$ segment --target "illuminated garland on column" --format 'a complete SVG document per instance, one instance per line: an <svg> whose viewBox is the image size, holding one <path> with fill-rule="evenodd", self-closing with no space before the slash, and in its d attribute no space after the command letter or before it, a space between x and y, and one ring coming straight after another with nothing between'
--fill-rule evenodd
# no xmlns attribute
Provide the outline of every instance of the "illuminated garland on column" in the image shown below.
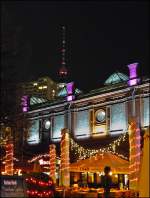
<svg viewBox="0 0 150 198"><path fill-rule="evenodd" d="M140 147L141 149L140 139L141 141L140 133L140 129L136 127L136 123L134 120L129 127L129 135L130 151L130 160L129 173L130 189L132 189L137 190L138 186L139 178L140 165L141 151Z"/></svg>
<svg viewBox="0 0 150 198"><path fill-rule="evenodd" d="M5 167L5 174L9 175L13 175L13 144L12 143L8 143L7 145L6 143L5 150L6 148L6 152Z"/></svg>
<svg viewBox="0 0 150 198"><path fill-rule="evenodd" d="M85 159L95 155L99 153L110 152L111 152L125 159L129 159L123 155L120 154L115 151L116 147L120 145L120 143L126 141L127 137L127 132L122 135L116 140L111 143L107 146L99 149L87 149L83 147L78 144L71 138L71 148L72 152L74 149L75 153L75 156L76 154L79 158L80 159Z"/></svg>
<svg viewBox="0 0 150 198"><path fill-rule="evenodd" d="M54 183L56 183L56 146L53 144L49 146L49 150L50 160L50 177L52 177Z"/></svg>
<svg viewBox="0 0 150 198"><path fill-rule="evenodd" d="M62 131L61 146L61 161L60 165L61 181L61 185L64 186L70 186L70 182L69 167L70 162L69 155L69 136L68 129L63 129Z"/></svg>

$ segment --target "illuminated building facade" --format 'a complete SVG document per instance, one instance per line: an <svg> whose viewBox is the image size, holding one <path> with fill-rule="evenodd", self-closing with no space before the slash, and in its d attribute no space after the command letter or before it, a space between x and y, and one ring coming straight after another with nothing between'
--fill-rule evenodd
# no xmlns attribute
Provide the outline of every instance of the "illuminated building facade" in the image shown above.
<svg viewBox="0 0 150 198"><path fill-rule="evenodd" d="M128 133L129 125L133 118L135 118L139 129L144 131L150 124L149 117L150 84L149 79L139 79L136 73L137 63L127 66L130 68L134 67L134 76L130 69L129 76L119 72L113 73L105 82L103 87L95 90L91 90L89 93L83 94L80 92L75 91L74 83L66 83L64 95L54 102L48 102L30 106L30 110L26 114L27 118L32 124L29 130L29 136L27 141L29 146L41 144L47 144L47 149L50 144L55 144L60 146L61 134L61 129L67 128L70 132L70 136L77 142L81 143L87 147L94 146L95 142L99 148L106 146L113 140L118 138L122 134ZM122 150L122 154L125 155L124 151L128 150L128 158L129 156L129 142L125 142L128 143L123 148L119 148L118 153Z"/></svg>
<svg viewBox="0 0 150 198"><path fill-rule="evenodd" d="M140 83L133 86L128 86L128 77L123 74L118 72L111 75L105 82L105 86L99 89L93 90L86 94L80 94L76 97L74 93L75 100L67 101L67 94L64 93L64 98L59 99L52 103L45 103L34 106L30 106L30 110L27 114L28 118L33 124L31 130L31 134L30 138L35 136L35 144L42 140L41 138L45 133L50 142L60 142L61 136L61 129L68 128L75 139L79 139L98 138L109 136L116 136L122 134L128 130L128 124L130 121L134 110L139 124L141 128L149 126L149 79L145 80L141 79Z"/></svg>

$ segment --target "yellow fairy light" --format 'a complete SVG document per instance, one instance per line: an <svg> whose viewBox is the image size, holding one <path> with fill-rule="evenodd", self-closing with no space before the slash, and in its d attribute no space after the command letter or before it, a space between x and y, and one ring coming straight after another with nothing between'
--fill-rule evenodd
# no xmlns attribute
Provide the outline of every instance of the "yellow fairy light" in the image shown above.
<svg viewBox="0 0 150 198"><path fill-rule="evenodd" d="M50 175L53 179L54 183L56 183L56 146L53 144L49 146L49 150L50 160Z"/></svg>
<svg viewBox="0 0 150 198"><path fill-rule="evenodd" d="M5 173L8 175L13 175L13 144L12 143L8 143L6 146L6 152L5 167Z"/></svg>
<svg viewBox="0 0 150 198"><path fill-rule="evenodd" d="M116 146L120 146L120 143L125 141L127 136L127 133L126 133L122 135L116 140L111 143L106 147L98 149L86 149L83 147L79 145L75 142L73 141L75 140L71 139L71 150L75 150L75 154L78 154L79 159L82 159L83 157L85 158L89 158L87 157L93 156L98 153L102 153L107 152L114 151L114 149ZM121 155L119 156L123 157L124 159L128 159L125 156ZM119 155L119 154L115 152L116 155Z"/></svg>

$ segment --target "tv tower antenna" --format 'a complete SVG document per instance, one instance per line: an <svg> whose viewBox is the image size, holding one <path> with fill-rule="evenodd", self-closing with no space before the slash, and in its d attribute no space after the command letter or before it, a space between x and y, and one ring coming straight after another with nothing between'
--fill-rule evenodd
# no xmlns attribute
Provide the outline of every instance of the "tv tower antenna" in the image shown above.
<svg viewBox="0 0 150 198"><path fill-rule="evenodd" d="M61 77L66 77L68 72L67 73L66 62L66 27L64 26L62 26L62 43L61 56L62 54L61 65L62 65L59 71L60 78Z"/></svg>
<svg viewBox="0 0 150 198"><path fill-rule="evenodd" d="M64 26L62 26L62 65L65 66L66 65L66 61L65 63L66 60L65 59L66 52L65 54L66 50L66 27Z"/></svg>

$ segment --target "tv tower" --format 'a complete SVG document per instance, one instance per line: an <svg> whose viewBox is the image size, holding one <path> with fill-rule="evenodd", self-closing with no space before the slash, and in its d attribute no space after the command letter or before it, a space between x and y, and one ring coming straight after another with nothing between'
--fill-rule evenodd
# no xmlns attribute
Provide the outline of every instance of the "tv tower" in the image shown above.
<svg viewBox="0 0 150 198"><path fill-rule="evenodd" d="M64 26L62 26L62 44L61 53L62 57L61 62L61 68L59 70L59 76L61 80L66 80L68 73L66 66L66 27Z"/></svg>

